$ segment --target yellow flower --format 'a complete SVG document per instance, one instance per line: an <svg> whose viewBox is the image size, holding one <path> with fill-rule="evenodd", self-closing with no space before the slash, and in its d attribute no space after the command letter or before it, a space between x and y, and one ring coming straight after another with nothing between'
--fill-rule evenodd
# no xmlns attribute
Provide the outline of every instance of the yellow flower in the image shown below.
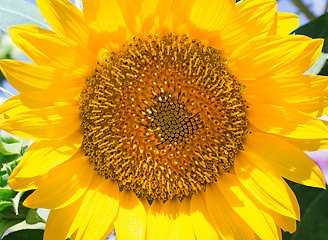
<svg viewBox="0 0 328 240"><path fill-rule="evenodd" d="M36 189L24 202L26 207L51 209L45 232L45 239L64 239L70 235L74 239L104 239L115 228L118 239L184 239L188 240L235 239L281 239L281 230L294 232L300 216L297 199L283 178L309 186L325 188L325 182L320 168L302 152L327 148L328 131L325 122L316 118L327 113L327 77L301 75L315 62L321 51L323 40L288 34L298 26L298 17L292 14L276 13L276 0L250 0L235 4L235 0L85 0L83 13L67 0L37 0L38 6L54 32L29 25L12 27L9 32L14 42L35 64L31 64L10 60L2 60L0 64L5 76L20 93L1 105L1 128L23 138L36 139L10 177L9 185L17 191Z"/></svg>

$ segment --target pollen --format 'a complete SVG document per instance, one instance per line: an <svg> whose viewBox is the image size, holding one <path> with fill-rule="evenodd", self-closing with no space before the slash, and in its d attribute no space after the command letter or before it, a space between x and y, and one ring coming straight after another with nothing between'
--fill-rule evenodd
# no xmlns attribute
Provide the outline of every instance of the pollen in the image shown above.
<svg viewBox="0 0 328 240"><path fill-rule="evenodd" d="M175 197L181 199L205 190L207 184L219 180L220 173L227 172L233 166L235 156L242 148L242 141L247 132L246 103L242 97L242 86L228 70L226 60L218 50L211 47L205 42L192 39L187 35L159 34L133 38L130 42L115 50L103 49L92 75L86 78L85 87L81 94L81 131L83 135L82 147L97 171L107 179L115 180L121 190L133 190L138 197L166 201Z"/></svg>

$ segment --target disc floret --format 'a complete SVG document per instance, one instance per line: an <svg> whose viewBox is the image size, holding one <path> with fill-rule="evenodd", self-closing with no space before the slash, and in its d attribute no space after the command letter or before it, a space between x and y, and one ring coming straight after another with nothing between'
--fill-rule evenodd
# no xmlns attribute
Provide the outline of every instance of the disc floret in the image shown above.
<svg viewBox="0 0 328 240"><path fill-rule="evenodd" d="M226 60L221 56L220 51L210 47L204 42L191 39L188 35L159 34L136 38L116 51L104 50L92 75L87 78L85 88L81 95L81 114L82 120L81 129L83 136L83 148L100 174L117 182L121 190L126 189L133 190L137 196L146 198L150 200L157 199L165 201L177 197L181 199L205 189L206 184L216 181L220 173L228 171L233 164L235 155L242 147L242 140L247 132L246 104L241 95L242 86L228 70Z"/></svg>

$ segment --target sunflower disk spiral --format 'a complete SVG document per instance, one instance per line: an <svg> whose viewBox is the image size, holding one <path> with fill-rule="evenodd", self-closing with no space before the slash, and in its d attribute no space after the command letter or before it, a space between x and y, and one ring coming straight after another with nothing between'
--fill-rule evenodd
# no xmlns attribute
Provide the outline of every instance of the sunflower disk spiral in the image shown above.
<svg viewBox="0 0 328 240"><path fill-rule="evenodd" d="M157 199L164 201L177 197L181 199L205 189L206 184L216 181L220 173L229 171L235 155L242 147L242 140L247 132L246 104L241 95L241 85L227 69L226 63L219 50L209 47L203 42L191 39L187 35L179 36L171 34L150 35L140 38L134 37L132 41L120 47L117 51L103 50L93 74L87 78L85 87L81 95L81 109L83 142L82 147L97 171L106 178L116 180L120 189L133 190L138 197L144 197L150 200Z"/></svg>

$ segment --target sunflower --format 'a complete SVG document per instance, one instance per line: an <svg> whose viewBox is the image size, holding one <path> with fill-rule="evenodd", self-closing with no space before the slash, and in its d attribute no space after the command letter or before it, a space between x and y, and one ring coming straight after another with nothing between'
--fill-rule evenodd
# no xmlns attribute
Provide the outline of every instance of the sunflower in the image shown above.
<svg viewBox="0 0 328 240"><path fill-rule="evenodd" d="M298 17L292 14L276 12L276 0L248 0L235 4L235 0L119 0L83 0L83 13L67 0L37 0L37 4L53 31L30 25L12 27L9 32L14 42L35 64L2 59L0 65L5 77L21 94L11 98L1 105L0 127L20 137L35 140L11 175L9 185L17 191L36 190L23 202L26 207L51 209L45 231L45 239L105 239L115 227L118 239L183 239L192 240L239 239L281 239L281 229L293 233L300 216L297 199L283 178L305 185L325 188L325 182L319 167L303 152L323 149L328 146L326 122L316 119L326 113L328 77L301 75L318 59L324 40L289 34L298 26Z"/></svg>

